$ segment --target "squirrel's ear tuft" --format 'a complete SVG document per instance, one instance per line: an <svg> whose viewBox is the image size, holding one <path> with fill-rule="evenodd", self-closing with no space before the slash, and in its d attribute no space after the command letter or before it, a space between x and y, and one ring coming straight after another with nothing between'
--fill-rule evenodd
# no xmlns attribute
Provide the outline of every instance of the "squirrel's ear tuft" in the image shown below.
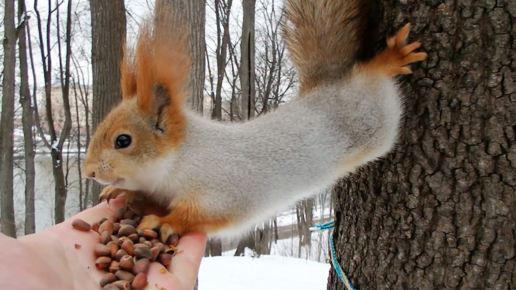
<svg viewBox="0 0 516 290"><path fill-rule="evenodd" d="M123 48L123 58L121 64L121 85L122 95L123 99L129 99L133 98L136 94L137 89L136 76L136 71L135 67L134 58L129 55L127 46L124 43Z"/></svg>
<svg viewBox="0 0 516 290"><path fill-rule="evenodd" d="M144 21L140 29L136 52L135 71L137 102L140 109L147 113L152 113L153 109L160 106L156 102L167 103L160 99L162 97L169 97L168 104L175 106L181 106L187 95L187 90L190 73L190 63L189 47L187 39L187 34L181 26L169 27L170 25L162 21ZM159 98L154 94L157 86L160 92Z"/></svg>

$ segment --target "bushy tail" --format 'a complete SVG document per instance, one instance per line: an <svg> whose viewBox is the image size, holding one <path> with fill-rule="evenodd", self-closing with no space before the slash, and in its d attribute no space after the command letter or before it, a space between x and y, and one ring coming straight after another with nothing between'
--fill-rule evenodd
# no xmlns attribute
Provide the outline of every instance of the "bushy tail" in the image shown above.
<svg viewBox="0 0 516 290"><path fill-rule="evenodd" d="M367 0L287 0L286 5L286 11L285 36L292 60L299 73L301 91L309 90L323 83L329 83L341 80L352 68L357 61L359 51L367 26L367 21L370 6Z"/></svg>

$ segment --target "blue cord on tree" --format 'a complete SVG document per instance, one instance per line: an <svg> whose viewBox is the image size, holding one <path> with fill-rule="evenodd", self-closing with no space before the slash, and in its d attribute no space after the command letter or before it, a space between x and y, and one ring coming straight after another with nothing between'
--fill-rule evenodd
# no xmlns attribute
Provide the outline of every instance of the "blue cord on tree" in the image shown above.
<svg viewBox="0 0 516 290"><path fill-rule="evenodd" d="M329 238L330 245L331 259L333 266L334 267L339 278L341 280L348 290L356 290L351 284L348 279L341 267L336 258L335 251L335 249L333 241L333 233L330 233ZM311 231L316 231L329 229L330 230L334 228L334 221L333 221L320 225L314 225L316 226L310 228Z"/></svg>

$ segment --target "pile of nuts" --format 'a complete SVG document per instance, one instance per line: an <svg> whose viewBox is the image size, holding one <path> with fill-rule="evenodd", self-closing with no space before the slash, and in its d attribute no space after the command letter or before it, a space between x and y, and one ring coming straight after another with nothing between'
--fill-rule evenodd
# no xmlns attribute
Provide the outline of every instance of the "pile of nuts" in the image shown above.
<svg viewBox="0 0 516 290"><path fill-rule="evenodd" d="M103 290L113 290L126 289L141 290L148 284L147 279L147 272L151 262L160 262L164 267L170 265L172 257L178 253L176 247L180 238L175 234L169 237L165 244L159 241L158 236L158 232L148 229L143 229L137 230L138 225L141 221L142 215L129 208L120 208L116 213L114 223L104 218L91 226L83 220L77 219L73 221L72 226L76 229L83 231L93 230L99 233L99 241L94 250L94 254L97 258L95 264L98 269L107 272L99 283ZM166 269L161 269L161 273L166 273ZM79 244L75 248L80 249Z"/></svg>

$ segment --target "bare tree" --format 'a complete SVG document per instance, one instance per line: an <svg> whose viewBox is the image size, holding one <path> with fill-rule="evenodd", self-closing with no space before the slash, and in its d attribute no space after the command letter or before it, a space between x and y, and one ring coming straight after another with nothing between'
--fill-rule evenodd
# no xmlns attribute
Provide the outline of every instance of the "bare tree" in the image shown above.
<svg viewBox="0 0 516 290"><path fill-rule="evenodd" d="M18 23L20 23L18 30L18 37L20 69L20 102L23 111L22 116L22 123L24 136L25 190L25 228L24 226L25 235L35 233L35 206L34 202L35 198L35 152L33 134L34 118L33 120L32 98L29 86L28 68L27 47L26 34L28 17L26 15L25 4L25 0L18 0Z"/></svg>
<svg viewBox="0 0 516 290"><path fill-rule="evenodd" d="M222 78L217 78L217 89L220 85L220 106L214 106L213 110L220 111L221 118L223 119L224 114L228 114L230 121L241 120L241 116L239 103L240 99L241 91L239 87L239 66L240 68L238 53L238 48L241 38L234 40L228 35L226 47L229 53L227 59L224 63L224 68L222 74ZM210 56L207 51L206 58L206 62L208 66L208 77L211 91L207 92L211 97L213 104L216 104L215 83L215 78L212 73L210 67ZM229 98L229 111L226 110L223 105L224 99L225 95L227 101ZM222 57L216 52L220 50L217 48L214 52L217 61ZM224 83L229 84L229 91L228 93L224 87ZM213 111L211 115L215 114Z"/></svg>
<svg viewBox="0 0 516 290"><path fill-rule="evenodd" d="M297 224L298 230L299 242L298 253L298 257L301 257L301 251L303 246L305 246L309 249L311 245L311 234L310 227L313 226L313 214L314 200L310 198L298 203L296 207Z"/></svg>
<svg viewBox="0 0 516 290"><path fill-rule="evenodd" d="M243 0L243 15L242 34L241 47L240 76L242 95L242 99L241 103L243 120L245 121L253 118L255 114L255 107L254 109L256 92L255 83L256 80L255 71L255 12L256 0Z"/></svg>
<svg viewBox="0 0 516 290"><path fill-rule="evenodd" d="M52 1L48 1L48 13L46 21L45 38L43 35L44 30L42 22L43 20L39 11L37 0L34 0L34 9L38 26L39 48L42 62L42 66L45 85L44 93L45 97L46 129L49 135L49 141L40 123L36 122L42 139L47 147L51 150L52 164L52 170L54 178L55 193L54 210L54 221L56 224L64 221L65 215L65 207L68 190L67 186L67 182L63 168L63 150L65 143L69 137L72 126L69 98L70 76L71 39L72 21L72 0L67 1L66 20L66 28L64 38L61 34L60 7L64 2L57 2L55 7L52 6ZM64 124L57 127L57 123L53 116L52 81L52 68L53 62L51 52L55 45L52 41L51 35L52 25L52 15L55 13L57 41L59 77L64 117ZM62 51L62 43L65 42L65 52ZM38 110L35 115L39 115Z"/></svg>
<svg viewBox="0 0 516 290"><path fill-rule="evenodd" d="M284 15L284 10L282 9L279 15L279 19L276 19L277 16L275 10L274 0L270 3L271 8L268 10L269 2L261 0L261 5L263 8L264 25L263 30L258 33L263 40L263 51L257 53L260 61L256 67L257 72L256 76L258 96L257 95L256 101L261 101L261 110L257 112L259 115L268 111L269 101L273 88L273 83L279 78L276 78L276 74L281 74L281 63L285 50L285 46L279 35L282 19Z"/></svg>
<svg viewBox="0 0 516 290"><path fill-rule="evenodd" d="M126 18L124 0L112 0L108 1L100 0L90 0L92 31L92 64L93 86L93 98L92 121L94 130L112 108L121 101L122 95L120 81L121 77L120 66L123 56L123 49L126 33ZM91 198L94 205L98 203L99 194L102 188L98 183L93 183L92 194Z"/></svg>
<svg viewBox="0 0 516 290"><path fill-rule="evenodd" d="M216 52L217 66L217 83L215 88L214 105L212 113L212 119L216 119L220 121L222 118L222 85L226 71L226 59L229 41L229 23L231 10L232 0L215 0L215 12L217 31L217 48Z"/></svg>
<svg viewBox="0 0 516 290"><path fill-rule="evenodd" d="M234 256L242 256L245 252L245 248L248 248L252 250L256 250L256 246L255 231L253 230L242 237L239 242L236 250Z"/></svg>
<svg viewBox="0 0 516 290"><path fill-rule="evenodd" d="M222 243L221 239L217 238L210 238L207 242L205 249L205 257L214 256L222 256Z"/></svg>
<svg viewBox="0 0 516 290"><path fill-rule="evenodd" d="M257 115L266 114L270 109L275 109L293 95L293 89L297 83L295 71L293 66L286 56L286 46L281 34L281 29L285 13L284 8L279 8L275 1L260 0L260 7L259 11L262 11L262 17L263 21L259 24L256 30L257 40L260 44L256 49L256 89L255 110Z"/></svg>
<svg viewBox="0 0 516 290"><path fill-rule="evenodd" d="M217 33L217 45L216 49L217 71L217 80L214 97L214 107L212 113L212 119L221 120L222 118L222 85L225 77L227 64L226 60L227 56L228 45L230 41L229 28L230 15L232 3L232 0L215 0L215 9Z"/></svg>
<svg viewBox="0 0 516 290"><path fill-rule="evenodd" d="M82 157L82 150L87 148L91 135L90 116L91 114L89 101L90 95L85 78L85 73L78 63L78 60L74 57L72 57L75 72L74 76L74 80L72 88L74 92L77 130L77 165L79 184L79 210L81 211L88 207L90 190L91 186L91 181L87 178L83 183L82 167L81 163ZM81 120L81 110L84 114L85 121ZM82 133L82 122L84 124L84 138ZM98 201L98 194L96 198L92 203ZM85 138L85 144L82 143Z"/></svg>
<svg viewBox="0 0 516 290"><path fill-rule="evenodd" d="M256 254L260 255L269 255L271 251L271 243L273 236L273 227L271 227L271 220L267 220L263 222L263 228L257 228L255 235Z"/></svg>
<svg viewBox="0 0 516 290"><path fill-rule="evenodd" d="M0 165L1 220L1 226L2 233L12 237L16 237L16 232L14 212L13 189L13 145L14 113L15 81L16 36L14 0L5 0L4 11L4 38L3 42L4 56L4 70L2 86L2 113L0 127Z"/></svg>
<svg viewBox="0 0 516 290"><path fill-rule="evenodd" d="M242 117L238 100L239 100L238 96L241 96L241 89L238 87L239 73L238 73L240 65L237 57L236 49L239 45L241 37L233 43L231 39L229 39L229 46L228 44L229 52L229 64L231 68L231 73L225 72L227 82L230 83L231 90L230 97L230 111L229 113L231 121L235 121L235 117L241 121Z"/></svg>

